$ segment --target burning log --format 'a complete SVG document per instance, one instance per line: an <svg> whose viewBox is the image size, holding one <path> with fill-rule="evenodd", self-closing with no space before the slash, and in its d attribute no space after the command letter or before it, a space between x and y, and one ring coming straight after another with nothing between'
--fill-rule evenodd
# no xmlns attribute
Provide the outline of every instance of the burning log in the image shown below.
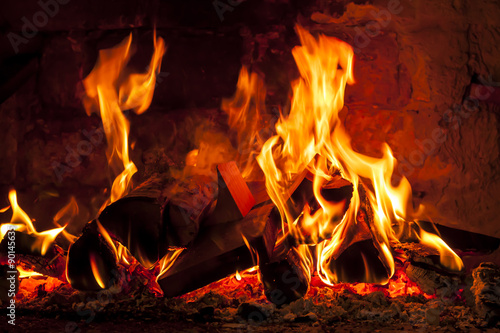
<svg viewBox="0 0 500 333"><path fill-rule="evenodd" d="M66 264L66 257L62 248L55 244L51 244L44 254L42 256L40 245L39 247L40 239L33 235L29 235L23 232L14 231L15 235L16 263L28 270L32 270L44 275L58 278L65 281L64 273ZM8 239L4 238L0 244L0 253L2 257L7 257L8 249Z"/></svg>
<svg viewBox="0 0 500 333"><path fill-rule="evenodd" d="M270 257L276 241L280 220L273 216L272 211L275 205L269 204L252 210L241 220L227 223L208 226L198 236L190 247L182 253L169 269L158 277L158 282L166 297L174 297L196 289L233 273L237 270L243 270L254 266L254 259L247 246L246 242L263 258Z"/></svg>
<svg viewBox="0 0 500 333"><path fill-rule="evenodd" d="M210 225L224 223L237 220L244 218L253 207L256 202L250 190L244 180L237 167L235 162L229 162L227 163L219 164L217 167L218 179L218 189L217 202L213 211L204 223L206 225Z"/></svg>
<svg viewBox="0 0 500 333"><path fill-rule="evenodd" d="M458 294L463 278L462 272L453 272L443 266L440 262L439 251L420 243L401 243L394 246L397 250L402 252L406 258L406 273L409 278L418 285L423 292L430 295L436 295L444 297L450 297Z"/></svg>
<svg viewBox="0 0 500 333"><path fill-rule="evenodd" d="M264 287L264 291L268 300L278 306L288 304L305 296L308 290L312 271L312 262L307 262L303 255L299 253L297 248L291 248L279 259L262 263L259 266L261 280ZM301 250L309 251L303 244Z"/></svg>
<svg viewBox="0 0 500 333"><path fill-rule="evenodd" d="M197 236L202 222L206 219L209 212L213 204L216 190L216 186L210 177L201 175L194 175L185 178L167 190L168 194L168 200L163 211L163 220L165 231L166 240L169 247L178 248L183 248L189 246Z"/></svg>
<svg viewBox="0 0 500 333"><path fill-rule="evenodd" d="M67 274L68 280L73 288L80 290L91 291L97 291L108 288L114 284L113 279L117 272L116 255L108 242L103 235L99 233L97 221L93 220L84 228L82 236L71 246L68 253L67 268Z"/></svg>

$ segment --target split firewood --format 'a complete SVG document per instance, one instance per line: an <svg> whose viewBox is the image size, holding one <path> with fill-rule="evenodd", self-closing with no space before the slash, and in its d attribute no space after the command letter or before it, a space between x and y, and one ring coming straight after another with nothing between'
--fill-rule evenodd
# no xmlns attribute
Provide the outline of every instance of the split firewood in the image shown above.
<svg viewBox="0 0 500 333"><path fill-rule="evenodd" d="M206 221L204 221L204 225L210 225L224 223L241 219L246 216L251 209L252 209L256 202L250 190L244 180L237 167L235 162L230 162L226 163L220 164L217 167L218 181L218 189L216 205L214 209L210 214Z"/></svg>
<svg viewBox="0 0 500 333"><path fill-rule="evenodd" d="M40 239L35 236L17 231L15 231L16 255L16 264L29 271L34 271L44 275L54 277L64 281L66 280L64 275L66 263L66 258L65 251L56 244L51 244L43 256L40 250ZM6 258L8 253L7 238L4 238L0 244L0 256Z"/></svg>
<svg viewBox="0 0 500 333"><path fill-rule="evenodd" d="M330 219L326 225L321 226L321 233L319 224L314 226L315 230L308 230L311 226L305 227L304 210L306 204L311 215L315 214L317 210L321 208L313 192L313 174L307 174L306 179L304 179L291 196L287 204L292 216L296 219L296 226L299 230L301 237L295 240L300 244L316 245L320 243L324 240L330 238L335 228L342 219L348 208L352 195L353 188L351 183L344 179L339 175L334 175L333 179L322 186L320 193L324 199L332 203L339 203L344 202L344 207L343 211Z"/></svg>
<svg viewBox="0 0 500 333"><path fill-rule="evenodd" d="M265 294L268 300L278 306L284 305L304 297L308 290L313 267L312 266L312 261L308 261L299 251L296 247L292 247L285 254L278 258L269 262L264 262L259 265L260 276L264 289ZM301 245L303 251L309 251L305 245Z"/></svg>
<svg viewBox="0 0 500 333"><path fill-rule="evenodd" d="M68 253L67 268L67 274L68 280L73 288L86 291L97 291L108 288L114 284L117 273L116 255L103 232L99 230L98 222L94 220L86 225L81 236L70 248Z"/></svg>
<svg viewBox="0 0 500 333"><path fill-rule="evenodd" d="M208 226L199 234L190 247L181 254L169 269L158 277L158 282L166 297L174 297L196 289L234 273L251 267L255 265L255 258L247 246L247 244L263 258L270 255L275 243L280 220L273 217L272 212L274 205L271 204L254 208L242 220Z"/></svg>
<svg viewBox="0 0 500 333"><path fill-rule="evenodd" d="M165 199L164 189L167 185L168 180L162 177L156 177L148 180L135 188L126 196L106 207L97 219L113 239L119 242L126 247L135 258L144 266L148 269L161 258L168 250L168 246L162 219L162 209Z"/></svg>

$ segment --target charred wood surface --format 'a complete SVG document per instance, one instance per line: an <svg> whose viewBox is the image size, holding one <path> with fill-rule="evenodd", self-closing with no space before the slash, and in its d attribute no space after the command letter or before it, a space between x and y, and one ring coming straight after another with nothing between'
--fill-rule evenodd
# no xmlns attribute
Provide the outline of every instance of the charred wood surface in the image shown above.
<svg viewBox="0 0 500 333"><path fill-rule="evenodd" d="M206 227L198 236L193 243L175 262L169 270L159 277L158 282L167 297L177 296L198 288L220 279L239 270L244 270L254 265L254 257L245 243L245 239L249 242L250 246L258 251L262 251L262 255L268 255L268 249L273 248L276 240L276 229L279 222L270 217L274 205L267 205L252 210L244 219L238 221Z"/></svg>
<svg viewBox="0 0 500 333"><path fill-rule="evenodd" d="M43 256L40 251L40 239L32 235L17 231L14 231L15 235L15 241L16 263L26 269L31 270L49 276L58 278L65 281L64 273L66 264L66 258L65 251L57 245L55 244L50 245ZM8 252L8 239L4 238L0 244L0 256L7 258Z"/></svg>
<svg viewBox="0 0 500 333"><path fill-rule="evenodd" d="M310 276L313 268L309 266L301 256L296 248L291 248L285 255L270 262L264 262L259 265L261 280L264 287L264 292L268 300L278 306L288 304L305 296L309 288Z"/></svg>
<svg viewBox="0 0 500 333"><path fill-rule="evenodd" d="M99 233L96 221L91 221L85 228L82 235L70 248L68 253L67 270L67 274L68 280L73 288L86 291L97 291L108 288L114 284L114 276L116 276L117 270L116 257L109 245L102 235Z"/></svg>
<svg viewBox="0 0 500 333"><path fill-rule="evenodd" d="M500 267L493 263L481 263L477 268L473 270L472 274L474 281L471 290L474 295L475 307L479 316L487 321L490 326L496 325L500 320Z"/></svg>

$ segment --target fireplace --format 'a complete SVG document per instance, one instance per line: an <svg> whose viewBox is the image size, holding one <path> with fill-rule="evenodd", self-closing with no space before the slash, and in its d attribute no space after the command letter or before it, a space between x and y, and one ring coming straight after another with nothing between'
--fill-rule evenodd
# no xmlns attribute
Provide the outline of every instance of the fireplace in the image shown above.
<svg viewBox="0 0 500 333"><path fill-rule="evenodd" d="M160 331L357 330L477 330L498 328L500 317L500 230L498 226L498 117L500 69L497 58L499 5L490 2L454 1L446 4L429 1L295 1L287 0L175 2L147 1L110 2L47 0L27 4L3 3L0 100L3 142L0 169L1 276L2 328L43 329L69 332L115 330L136 331L144 327Z"/></svg>

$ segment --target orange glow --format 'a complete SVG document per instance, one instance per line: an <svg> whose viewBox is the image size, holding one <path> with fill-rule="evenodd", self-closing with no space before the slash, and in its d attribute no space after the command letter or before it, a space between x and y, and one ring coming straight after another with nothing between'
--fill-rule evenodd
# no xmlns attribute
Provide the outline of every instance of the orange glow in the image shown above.
<svg viewBox="0 0 500 333"><path fill-rule="evenodd" d="M235 276L236 280L241 281L242 278L238 270L236 270Z"/></svg>
<svg viewBox="0 0 500 333"><path fill-rule="evenodd" d="M265 101L266 91L263 80L255 73L249 73L246 67L243 67L240 72L235 95L229 99L223 99L221 107L229 116L228 122L230 127L237 132L237 144L239 155L238 160L243 178L250 180L256 166L255 155L260 150L264 140L258 132L263 128L262 119L262 115L265 110Z"/></svg>
<svg viewBox="0 0 500 333"><path fill-rule="evenodd" d="M87 96L87 100L84 103L88 114L98 110L101 117L107 141L107 149L108 163L113 173L118 174L114 180L111 189L111 197L102 207L114 202L127 194L131 187L131 178L137 169L134 163L130 160L128 138L130 125L122 111L131 109L140 114L147 110L152 100L156 81L156 75L159 71L165 50L165 45L162 38L156 38L155 32L154 41L154 53L146 73L126 75L124 70L131 57L131 48L132 38L131 34L118 45L112 48L99 51L99 60L91 72L83 81Z"/></svg>
<svg viewBox="0 0 500 333"><path fill-rule="evenodd" d="M185 249L179 249L168 252L161 260L160 259L159 266L160 267L158 276L157 277L156 281L160 280L163 274L165 274L172 266L176 260L180 255L183 251Z"/></svg>
<svg viewBox="0 0 500 333"><path fill-rule="evenodd" d="M41 274L33 271L29 271L24 269L20 266L18 266L17 269L19 273L19 278L28 278L34 276L44 276Z"/></svg>
<svg viewBox="0 0 500 333"><path fill-rule="evenodd" d="M316 38L298 25L296 29L302 45L292 50L301 77L292 84L293 92L292 104L288 117L282 116L276 125L276 135L265 142L257 160L265 175L267 192L281 213L284 233L292 235L299 243L318 244L316 251L316 270L323 282L329 285L340 282L337 273L331 269L331 264L343 251L342 245L349 231L355 230L360 211L367 203L374 215L369 227L372 239L387 272L387 279L377 279L366 270L365 275L371 282L386 283L395 272L395 264L390 245L398 242L398 232L408 222L414 220L411 187L407 179L403 177L397 186L392 185L392 177L396 162L388 145L384 145L381 158L366 156L353 150L350 139L338 115L344 105L345 85L354 83L353 70L354 54L351 46L335 38L322 35ZM313 191L319 207L313 214L307 204L299 217L295 217L287 205L287 190L294 178L306 169L313 174ZM320 192L323 185L333 179L338 173L353 185L353 194L348 208L344 215L345 202L333 203L325 199ZM440 238L423 235L422 242L442 250L442 264L450 268L461 268L461 260ZM310 255L308 249L302 249L301 254L306 257ZM368 271L368 263L361 263Z"/></svg>
<svg viewBox="0 0 500 333"><path fill-rule="evenodd" d="M94 253L91 252L89 255L91 268L92 271L95 279L99 286L103 289L107 288L102 277L99 271L99 265L97 261L98 260Z"/></svg>
<svg viewBox="0 0 500 333"><path fill-rule="evenodd" d="M64 227L56 228L37 233L32 221L29 217L18 204L17 199L17 195L15 190L11 190L9 193L9 199L13 214L10 223L5 223L0 226L0 242L9 229L14 229L20 232L35 236L36 240L33 244L31 250L34 251L39 251L43 256L45 254L55 239L64 229Z"/></svg>
<svg viewBox="0 0 500 333"><path fill-rule="evenodd" d="M53 219L54 224L58 226L63 226L61 225L67 226L76 215L77 217L79 210L78 205L75 198L72 196L68 204L59 210L56 214ZM64 229L61 234L71 243L73 243L76 241L77 237L69 233Z"/></svg>
<svg viewBox="0 0 500 333"><path fill-rule="evenodd" d="M439 252L440 256L440 260L441 264L448 268L453 270L458 271L462 270L464 266L462 261L444 241L438 236L434 234L429 233L421 229L419 238L421 243L435 249Z"/></svg>

